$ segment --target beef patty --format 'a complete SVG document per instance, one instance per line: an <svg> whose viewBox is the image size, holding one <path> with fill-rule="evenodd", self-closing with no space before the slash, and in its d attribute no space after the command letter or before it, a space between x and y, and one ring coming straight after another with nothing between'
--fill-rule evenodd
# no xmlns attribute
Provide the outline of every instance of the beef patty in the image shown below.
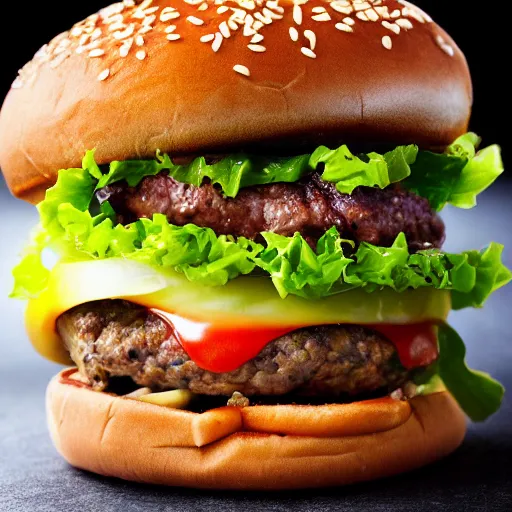
<svg viewBox="0 0 512 512"><path fill-rule="evenodd" d="M107 300L84 304L65 313L58 319L57 328L80 372L88 378L95 389L105 390L111 377L131 377L139 386L149 387L156 391L180 388L207 395L232 395L236 390L247 396L258 395L281 395L293 392L309 395L334 396L368 393L381 389L389 391L402 385L407 379L407 371L401 366L394 346L381 334L360 326L337 325L305 328L283 336L268 344L257 357L230 373L213 373L200 368L192 361L176 339L168 336L168 330L162 319L140 306L121 300Z"/></svg>
<svg viewBox="0 0 512 512"><path fill-rule="evenodd" d="M382 190L364 187L357 188L351 195L339 193L333 184L323 181L318 174L308 176L296 183L279 183L242 189L235 198L226 198L214 185L206 184L198 187L178 182L164 172L158 175L144 178L137 187L130 187L126 184L115 184L98 191L99 202L109 200L122 223L128 223L140 218L150 218L156 213L165 214L171 224L180 225L191 223L201 227L211 227L216 233L258 239L259 233L269 231L288 236L300 232L312 245L329 228L335 225L344 239L384 246L390 246L400 232L405 232L411 251L430 248L440 248L444 240L445 232L443 221L431 208L427 200L395 186Z"/></svg>

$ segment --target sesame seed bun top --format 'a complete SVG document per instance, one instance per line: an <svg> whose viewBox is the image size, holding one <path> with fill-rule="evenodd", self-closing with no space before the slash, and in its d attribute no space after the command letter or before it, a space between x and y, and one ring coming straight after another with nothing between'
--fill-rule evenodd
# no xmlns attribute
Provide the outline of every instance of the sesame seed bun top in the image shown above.
<svg viewBox="0 0 512 512"><path fill-rule="evenodd" d="M153 156L157 149L175 155L223 152L236 149L257 149L297 152L318 144L359 143L370 145L414 142L426 148L442 148L466 130L472 101L471 81L465 58L451 38L422 11L404 0L230 0L126 0L110 6L79 23L44 46L20 72L0 112L0 165L14 195L36 202L55 181L58 169L79 166L85 150L95 148L98 162Z"/></svg>

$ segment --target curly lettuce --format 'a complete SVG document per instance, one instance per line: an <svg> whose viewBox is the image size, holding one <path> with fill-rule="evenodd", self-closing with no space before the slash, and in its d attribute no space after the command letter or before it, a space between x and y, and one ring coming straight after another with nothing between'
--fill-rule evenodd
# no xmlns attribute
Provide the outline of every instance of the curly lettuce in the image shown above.
<svg viewBox="0 0 512 512"><path fill-rule="evenodd" d="M476 205L476 197L494 182L503 171L499 146L494 145L477 152L481 139L471 132L460 137L442 154L419 150L416 145L400 146L382 155L375 152L354 155L345 144L334 150L321 145L313 153L290 157L270 157L242 154L231 154L214 163L208 163L204 157L199 157L187 164L175 164L168 155L158 153L153 160L112 161L108 169L99 167L94 160L94 151L89 151L84 159L84 166L95 181L95 190L122 181L127 182L129 186L137 186L144 177L166 172L178 181L196 186L209 182L219 187L225 197L235 197L242 188L279 182L295 182L311 172L319 172L323 180L334 183L340 193L351 194L359 186L385 188L394 183L400 183L404 187L429 200L433 209L440 210L448 203L459 208L471 208Z"/></svg>
<svg viewBox="0 0 512 512"><path fill-rule="evenodd" d="M485 251L469 251L458 255L431 250L410 255L404 233L399 235L392 247L379 247L363 242L354 253L353 243L342 239L334 226L319 239L315 251L298 232L292 238L270 233L262 233L265 245L241 237L217 236L212 229L189 225L180 227L169 224L165 216L156 214L152 219L142 219L126 226L116 224L111 210L103 205L97 214L92 214L97 169L89 153L84 159L83 168L60 172L57 184L48 191L46 199L38 206L41 220L41 227L25 257L14 271L15 281L13 297L33 297L45 288L48 272L40 260L43 249L50 246L65 260L98 259L121 257L137 260L159 267L172 268L185 274L188 279L210 285L222 285L231 279L257 271L269 275L281 297L291 294L310 299L320 298L357 288L363 288L369 292L386 287L399 291L424 287L452 290L455 308L480 307L490 294L511 280L511 274L501 262L502 245L492 243Z"/></svg>

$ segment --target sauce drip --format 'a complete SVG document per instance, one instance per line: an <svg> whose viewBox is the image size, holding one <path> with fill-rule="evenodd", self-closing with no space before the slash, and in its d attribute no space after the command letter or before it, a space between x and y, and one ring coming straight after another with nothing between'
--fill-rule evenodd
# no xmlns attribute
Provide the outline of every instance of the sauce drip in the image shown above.
<svg viewBox="0 0 512 512"><path fill-rule="evenodd" d="M161 318L166 324L168 331L168 337L174 336L192 360L201 368L214 373L224 373L234 371L255 357L272 341L293 331L310 326L302 325L284 327L266 326L226 326L190 320L158 309L151 309L150 312ZM407 369L426 366L434 362L438 356L436 326L432 323L427 322L411 325L368 325L367 327L381 333L395 345L401 364Z"/></svg>

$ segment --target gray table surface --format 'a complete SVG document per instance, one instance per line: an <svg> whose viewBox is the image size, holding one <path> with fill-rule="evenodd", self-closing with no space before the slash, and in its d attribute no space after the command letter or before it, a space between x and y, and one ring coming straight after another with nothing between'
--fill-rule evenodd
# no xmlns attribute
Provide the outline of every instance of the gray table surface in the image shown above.
<svg viewBox="0 0 512 512"><path fill-rule="evenodd" d="M0 511L156 511L234 510L302 511L347 510L396 511L464 510L475 511L512 510L512 478L510 468L512 461L512 398L507 394L501 411L483 424L470 425L465 442L452 456L429 467L396 477L339 489L276 493L229 493L176 489L134 484L100 477L71 468L58 456L50 442L45 423L44 394L47 382L60 368L40 358L31 348L23 330L23 303L6 299L11 284L10 271L31 227L37 220L35 209L10 197L0 179L0 318L1 322L0 385ZM453 314L451 321L464 338L468 347L468 361L472 366L490 372L512 390L512 335L510 331L512 285L495 294L484 310L470 310ZM483 246L492 240L507 244L505 260L512 267L512 204L511 199L512 187L501 181L481 198L478 208L470 211L447 210L443 213L448 229L446 249L456 251Z"/></svg>

